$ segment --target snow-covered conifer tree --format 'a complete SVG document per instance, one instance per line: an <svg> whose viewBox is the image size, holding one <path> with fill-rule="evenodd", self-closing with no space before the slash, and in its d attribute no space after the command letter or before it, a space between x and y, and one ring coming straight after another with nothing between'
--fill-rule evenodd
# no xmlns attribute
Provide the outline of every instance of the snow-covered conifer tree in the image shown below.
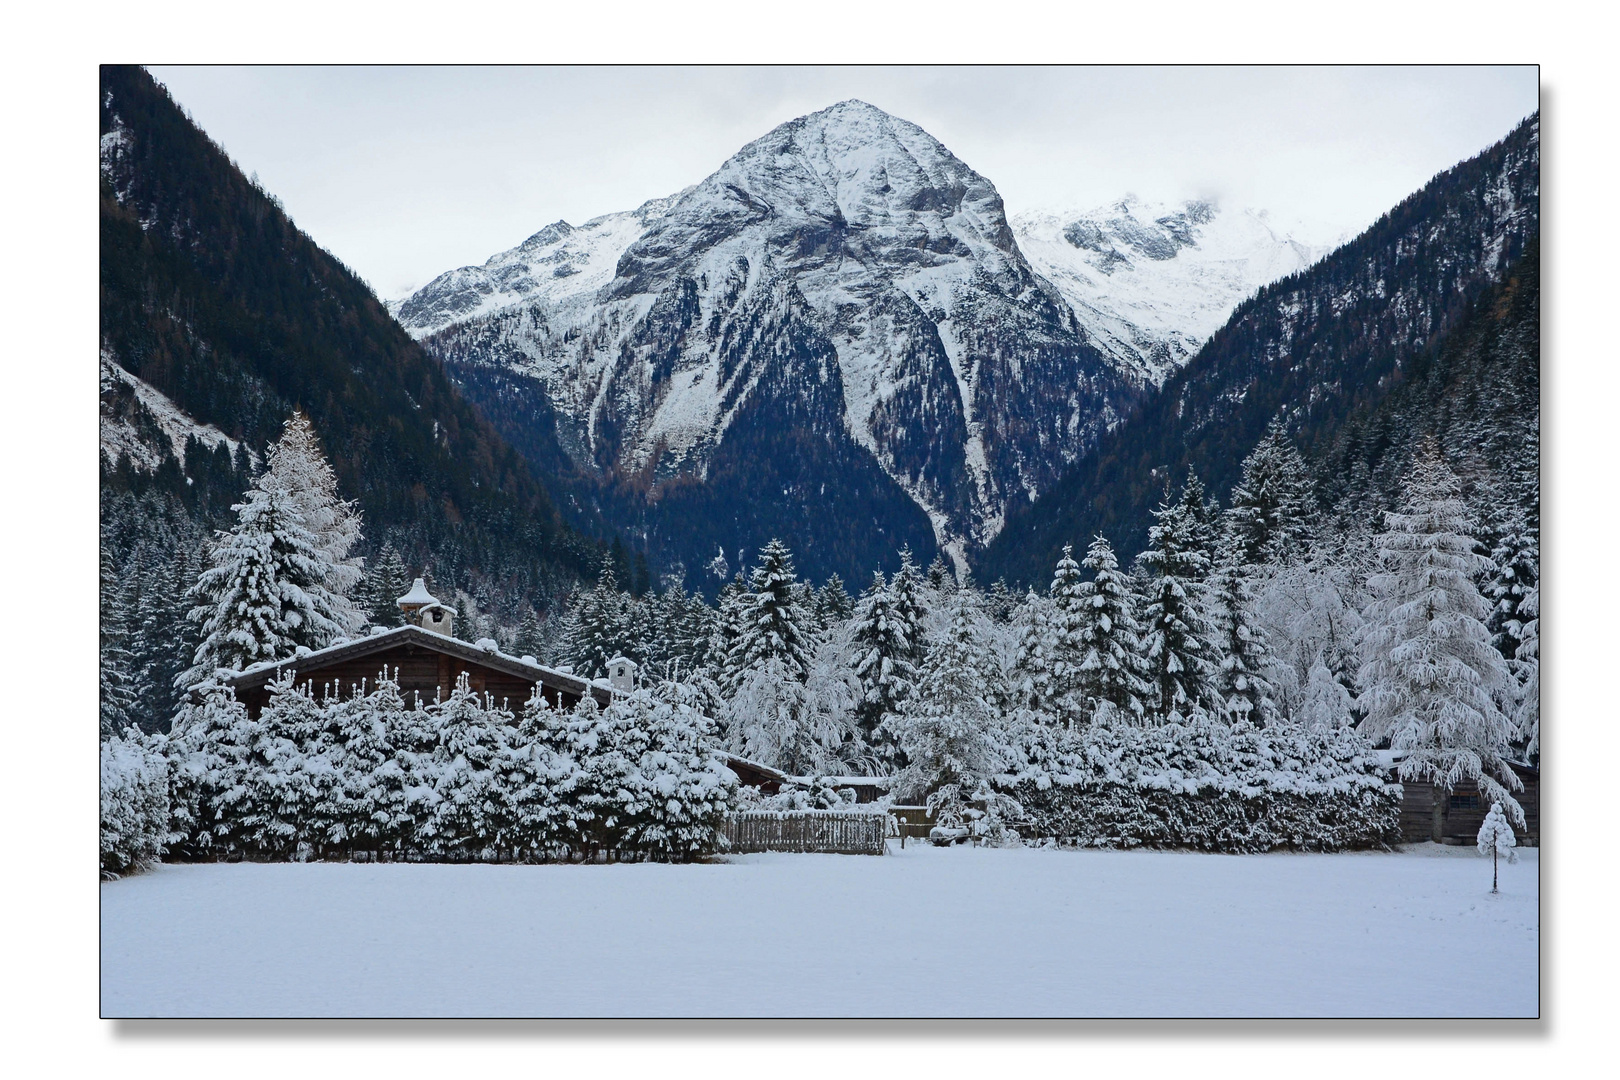
<svg viewBox="0 0 1620 1080"><path fill-rule="evenodd" d="M1519 606L1520 640L1515 659L1522 676L1522 682L1518 694L1518 704L1513 718L1520 738L1526 740L1526 753L1532 760L1539 757L1539 583L1529 588Z"/></svg>
<svg viewBox="0 0 1620 1080"><path fill-rule="evenodd" d="M479 858L486 848L493 846L504 825L493 771L508 740L514 717L505 708L471 689L468 675L463 671L449 697L432 708L438 726L439 742L434 757L438 772L436 790L439 799L428 827L432 849L455 858Z"/></svg>
<svg viewBox="0 0 1620 1080"><path fill-rule="evenodd" d="M1477 837L1477 849L1481 855L1487 855L1493 859L1493 874L1492 893L1498 892L1497 860L1504 857L1510 863L1517 862L1516 840L1512 829L1504 813L1501 802L1493 802L1491 809L1484 820Z"/></svg>
<svg viewBox="0 0 1620 1080"><path fill-rule="evenodd" d="M324 751L336 779L327 789L330 807L323 806L315 816L326 823L330 842L341 850L374 852L393 850L411 839L411 819L406 806L407 764L390 738L399 728L404 708L396 673L384 669L369 690L364 684L346 699L327 701L326 728L332 738Z"/></svg>
<svg viewBox="0 0 1620 1080"><path fill-rule="evenodd" d="M1018 639L1013 669L1012 701L1016 707L1050 719L1054 714L1053 697L1054 634L1052 602L1030 591L1015 613L1013 623Z"/></svg>
<svg viewBox="0 0 1620 1080"><path fill-rule="evenodd" d="M1496 541L1490 555L1495 568L1487 580L1482 591L1492 608L1486 627L1491 630L1493 644L1508 660L1514 658L1522 637L1522 622L1519 611L1525 597L1537 585L1539 570L1539 544L1534 530L1525 520L1524 514L1512 503L1498 517Z"/></svg>
<svg viewBox="0 0 1620 1080"><path fill-rule="evenodd" d="M1270 673L1275 666L1263 628L1255 616L1253 590L1241 549L1233 545L1221 557L1209 585L1218 663L1214 687L1226 715L1232 722L1247 722L1258 727L1271 726L1278 716Z"/></svg>
<svg viewBox="0 0 1620 1080"><path fill-rule="evenodd" d="M927 629L927 613L922 599L923 577L913 562L909 546L903 546L900 552L901 564L890 580L889 587L893 617L901 628L903 640L909 642L910 652L907 658L913 666L921 666L928 650Z"/></svg>
<svg viewBox="0 0 1620 1080"><path fill-rule="evenodd" d="M895 615L893 600L881 571L877 571L871 584L856 607L850 640L850 657L859 687L859 697L855 706L855 717L863 741L886 767L896 767L900 749L889 735L885 720L896 715L915 685L917 672L910 658L915 653L905 635L909 628Z"/></svg>
<svg viewBox="0 0 1620 1080"><path fill-rule="evenodd" d="M324 562L290 497L281 488L255 485L235 507L238 524L211 544L208 566L189 594L196 602L188 617L202 628L192 667L181 676L180 685L190 687L215 676L216 672L240 670L255 663L288 658L299 644L317 650L341 633L345 613L327 586Z"/></svg>
<svg viewBox="0 0 1620 1080"><path fill-rule="evenodd" d="M1302 554L1316 518L1316 503L1311 471L1287 433L1282 417L1272 419L1264 436L1243 462L1242 479L1232 490L1227 517L1228 527L1237 544L1242 563L1281 565Z"/></svg>
<svg viewBox="0 0 1620 1080"><path fill-rule="evenodd" d="M243 838L249 849L261 855L284 857L299 855L300 844L307 844L312 853L325 845L327 839L316 821L316 811L322 804L331 805L330 787L335 779L322 751L325 711L308 686L297 681L295 672L290 671L267 684L268 698L253 729L253 739L247 763L247 797L239 812Z"/></svg>
<svg viewBox="0 0 1620 1080"><path fill-rule="evenodd" d="M511 648L514 654L520 656L533 656L540 660L544 654L544 640L540 624L534 609L526 611L511 644Z"/></svg>
<svg viewBox="0 0 1620 1080"><path fill-rule="evenodd" d="M837 623L848 621L854 614L854 602L849 596L839 575L834 573L827 580L821 589L817 591L815 601L818 615L824 625L829 627Z"/></svg>
<svg viewBox="0 0 1620 1080"><path fill-rule="evenodd" d="M1000 624L1006 624L1011 621L1019 603L1019 599L1008 587L1004 578L998 578L989 589L984 604L986 613L991 619Z"/></svg>
<svg viewBox="0 0 1620 1080"><path fill-rule="evenodd" d="M257 726L232 690L215 685L204 687L200 703L185 702L177 714L165 748L170 762L172 842L192 856L239 852L247 847L242 831L242 820L256 764L251 760Z"/></svg>
<svg viewBox="0 0 1620 1080"><path fill-rule="evenodd" d="M1049 706L1058 722L1071 729L1084 720L1085 705L1080 693L1080 669L1084 656L1081 636L1084 617L1082 609L1087 599L1079 565L1072 557L1072 546L1065 544L1049 588L1052 603L1051 616L1046 627L1048 635L1047 652L1050 658Z"/></svg>
<svg viewBox="0 0 1620 1080"><path fill-rule="evenodd" d="M1203 506L1201 485L1194 490L1195 478L1189 476L1188 487L1174 505L1163 502L1152 512L1156 522L1149 530L1149 547L1137 559L1153 575L1147 586L1146 601L1142 607L1144 676L1149 688L1144 702L1148 716L1161 723L1195 708L1220 709L1214 682L1217 666L1211 655L1212 630L1206 618L1207 592L1204 582L1210 571L1211 555L1205 541L1210 528L1198 508Z"/></svg>
<svg viewBox="0 0 1620 1080"><path fill-rule="evenodd" d="M109 549L103 543L100 555L99 665L100 671L100 735L103 740L117 737L130 722L129 713L133 698L132 656L127 646L129 634L128 618L122 602L123 597Z"/></svg>
<svg viewBox="0 0 1620 1080"><path fill-rule="evenodd" d="M1007 768L1009 751L983 677L981 624L974 609L976 598L972 590L958 591L948 632L930 648L917 692L905 705L896 726L899 739L909 761L896 786L908 798L926 798L930 813L942 826L968 825L976 834L999 835L1008 820L1022 813L1018 803L995 789L992 779Z"/></svg>
<svg viewBox="0 0 1620 1080"><path fill-rule="evenodd" d="M778 538L761 550L759 563L751 574L750 589L743 606L736 640L732 643L729 664L736 686L771 659L780 660L780 672L802 683L809 670L812 644L808 630L809 616L802 604L791 553Z"/></svg>
<svg viewBox="0 0 1620 1080"><path fill-rule="evenodd" d="M1502 804L1513 819L1522 823L1524 813L1509 792L1522 786L1505 759L1516 725L1498 708L1499 695L1508 676L1505 661L1492 645L1485 621L1491 608L1475 586L1475 578L1491 571L1490 560L1478 554L1458 481L1431 442L1420 454L1408 477L1400 510L1386 513L1386 531L1376 539L1382 571L1367 581L1372 596L1361 641L1363 660L1358 675L1363 734L1405 754L1398 769L1402 780L1429 781L1445 792L1464 780L1475 782L1484 796Z"/></svg>
<svg viewBox="0 0 1620 1080"><path fill-rule="evenodd" d="M710 638L706 651L710 676L725 692L734 686L741 674L733 666L733 648L740 637L749 606L748 588L739 571L733 579L721 587L717 596L716 613L711 625Z"/></svg>
<svg viewBox="0 0 1620 1080"><path fill-rule="evenodd" d="M403 625L403 615L396 601L410 588L411 582L406 565L399 553L392 545L385 544L371 568L367 572L357 597L360 606L373 626L394 627Z"/></svg>
<svg viewBox="0 0 1620 1080"><path fill-rule="evenodd" d="M570 620L569 634L564 647L565 661L576 674L588 679L606 677L608 662L625 651L626 616L629 597L619 589L611 559L604 560L596 586L581 595Z"/></svg>
<svg viewBox="0 0 1620 1080"><path fill-rule="evenodd" d="M1077 617L1073 636L1079 656L1073 689L1086 723L1113 718L1139 724L1143 713L1141 697L1146 688L1141 678L1141 628L1135 613L1135 600L1128 576L1119 570L1116 555L1106 538L1096 535L1081 565L1093 574L1092 580L1081 582L1077 590Z"/></svg>
<svg viewBox="0 0 1620 1080"><path fill-rule="evenodd" d="M281 438L268 449L266 473L258 481L264 488L284 491L295 504L303 525L313 537L325 587L331 594L342 631L349 634L364 624L366 614L348 599L363 577L363 561L349 554L361 537L361 519L355 503L341 499L335 475L305 414L296 410L286 422Z"/></svg>
<svg viewBox="0 0 1620 1080"><path fill-rule="evenodd" d="M161 751L163 736L145 736L131 727L122 734L103 739L100 744L100 867L104 876L117 876L156 862L166 850L170 834L169 763Z"/></svg>

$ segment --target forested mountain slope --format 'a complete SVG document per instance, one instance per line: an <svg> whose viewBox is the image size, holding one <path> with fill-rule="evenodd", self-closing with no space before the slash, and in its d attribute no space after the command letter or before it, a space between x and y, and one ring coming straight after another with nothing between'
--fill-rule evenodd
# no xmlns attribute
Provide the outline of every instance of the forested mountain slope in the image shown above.
<svg viewBox="0 0 1620 1080"><path fill-rule="evenodd" d="M101 70L101 196L100 323L104 358L161 394L186 416L258 451L277 436L295 405L309 413L332 461L345 496L359 500L372 550L386 538L418 564L431 562L442 578L461 584L495 580L523 595L553 590L585 569L594 548L566 527L526 461L500 438L429 357L389 316L367 285L295 227L274 199L248 180L142 68L107 66Z"/></svg>
<svg viewBox="0 0 1620 1080"><path fill-rule="evenodd" d="M1322 459L1335 447L1349 418L1367 415L1470 314L1481 297L1507 277L1539 234L1539 118L1533 115L1497 145L1441 174L1354 240L1309 269L1265 288L1243 305L1188 365L1033 504L1014 511L979 565L981 577L1023 583L1044 580L1064 543L1081 543L1094 533L1106 534L1127 555L1142 549L1151 507L1192 468L1216 497L1224 499L1239 474L1241 463L1274 416L1282 415L1306 456Z"/></svg>

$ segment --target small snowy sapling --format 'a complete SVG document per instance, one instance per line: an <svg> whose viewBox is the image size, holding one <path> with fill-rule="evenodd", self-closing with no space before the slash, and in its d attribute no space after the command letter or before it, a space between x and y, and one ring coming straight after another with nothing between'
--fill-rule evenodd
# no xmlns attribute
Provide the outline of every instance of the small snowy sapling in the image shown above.
<svg viewBox="0 0 1620 1080"><path fill-rule="evenodd" d="M1499 856L1512 864L1517 861L1515 837L1499 802L1494 802L1483 823L1477 839L1478 849L1481 855L1491 855L1493 862L1493 893L1498 892L1497 863Z"/></svg>

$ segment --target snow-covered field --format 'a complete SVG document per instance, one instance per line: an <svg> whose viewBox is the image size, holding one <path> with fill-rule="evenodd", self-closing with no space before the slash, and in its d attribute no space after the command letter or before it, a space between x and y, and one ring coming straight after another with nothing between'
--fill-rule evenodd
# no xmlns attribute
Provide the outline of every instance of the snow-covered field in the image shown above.
<svg viewBox="0 0 1620 1080"><path fill-rule="evenodd" d="M1535 1016L1538 1011L1538 863L1534 849L1502 870L1502 893L1490 896L1490 864L1469 850L1425 845L1397 854L1219 856L1181 853L918 848L884 858L753 854L715 865L517 866L266 864L172 866L102 886L102 1011L105 1016Z"/></svg>

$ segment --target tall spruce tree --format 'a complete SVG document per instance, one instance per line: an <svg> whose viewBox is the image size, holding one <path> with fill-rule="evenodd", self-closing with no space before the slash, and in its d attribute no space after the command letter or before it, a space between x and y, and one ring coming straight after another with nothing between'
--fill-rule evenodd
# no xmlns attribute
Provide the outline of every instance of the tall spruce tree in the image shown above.
<svg viewBox="0 0 1620 1080"><path fill-rule="evenodd" d="M810 617L803 605L790 551L780 539L773 539L761 550L759 562L752 572L749 591L742 605L736 641L731 644L729 666L733 673L744 673L762 666L767 659L777 658L794 679L802 683L809 672L812 644L809 628Z"/></svg>
<svg viewBox="0 0 1620 1080"><path fill-rule="evenodd" d="M1216 668L1211 649L1212 630L1204 614L1208 607L1205 581L1212 565L1208 543L1212 532L1196 478L1191 476L1181 498L1170 504L1167 497L1153 513L1156 523L1149 529L1149 546L1137 559L1151 575L1143 608L1144 675L1149 687L1145 703L1149 717L1160 723L1196 708L1215 710L1221 706L1214 687Z"/></svg>
<svg viewBox="0 0 1620 1080"><path fill-rule="evenodd" d="M1052 625L1054 618L1051 600L1037 596L1032 588L1014 614L1013 623L1018 639L1013 669L1012 699L1014 706L1050 720L1054 716L1053 695L1053 654L1055 635Z"/></svg>
<svg viewBox="0 0 1620 1080"><path fill-rule="evenodd" d="M1234 723L1244 721L1259 727L1269 726L1277 720L1276 694L1270 676L1274 663L1263 628L1255 615L1253 589L1242 548L1230 543L1222 554L1210 583L1210 597L1218 662L1214 687L1228 719Z"/></svg>
<svg viewBox="0 0 1620 1080"><path fill-rule="evenodd" d="M326 563L291 496L280 486L263 486L256 482L242 503L236 504L238 523L229 533L221 534L209 550L209 565L188 595L196 602L187 618L201 627L201 641L193 655L193 664L179 679L183 687L195 686L222 671L235 671L263 661L285 659L300 645L314 650L325 646L342 631L344 610L327 587Z"/></svg>
<svg viewBox="0 0 1620 1080"><path fill-rule="evenodd" d="M624 651L629 597L621 592L611 554L603 562L595 588L582 593L573 609L564 648L565 661L576 675L589 679L606 677L608 662Z"/></svg>
<svg viewBox="0 0 1620 1080"><path fill-rule="evenodd" d="M1526 741L1526 755L1533 761L1539 761L1539 583L1529 588L1519 607L1520 640L1515 659L1521 673L1522 682L1514 715L1519 737Z"/></svg>
<svg viewBox="0 0 1620 1080"><path fill-rule="evenodd" d="M1497 535L1490 556L1495 568L1486 581L1483 591L1492 608L1486 625L1492 634L1492 643L1506 659L1513 659L1522 639L1522 620L1519 610L1526 596L1537 585L1539 570L1539 545L1535 529L1527 522L1525 513L1516 504L1506 503L1498 516L1495 530Z"/></svg>
<svg viewBox="0 0 1620 1080"><path fill-rule="evenodd" d="M894 617L902 627L904 639L909 642L910 651L906 659L915 666L920 667L926 655L929 643L926 639L926 609L922 598L923 578L913 561L909 546L903 546L900 552L901 564L891 579L889 586Z"/></svg>
<svg viewBox="0 0 1620 1080"><path fill-rule="evenodd" d="M1072 557L1072 546L1065 544L1049 588L1052 607L1047 629L1049 636L1050 677L1048 700L1057 720L1066 727L1073 728L1083 721L1084 704L1080 691L1080 669L1084 656L1081 638L1084 616L1082 610L1086 597L1079 565Z"/></svg>
<svg viewBox="0 0 1620 1080"><path fill-rule="evenodd" d="M848 594L840 576L834 572L816 594L817 613L824 625L831 626L837 623L848 621L854 613L854 602Z"/></svg>
<svg viewBox="0 0 1620 1080"><path fill-rule="evenodd" d="M1019 805L994 787L994 777L1005 770L1011 757L984 676L982 621L976 617L974 589L961 589L955 594L948 631L929 649L916 695L906 703L896 725L898 737L909 761L896 786L905 797L926 799L930 814L943 826L965 825L978 833L999 834L1008 819L1021 813Z"/></svg>
<svg viewBox="0 0 1620 1080"><path fill-rule="evenodd" d="M99 665L100 681L99 690L100 736L103 741L120 735L129 724L133 687L132 656L126 645L130 636L127 615L110 550L103 544L100 555Z"/></svg>
<svg viewBox="0 0 1620 1080"><path fill-rule="evenodd" d="M1302 555L1310 537L1316 513L1316 498L1310 469L1288 435L1281 416L1271 420L1263 437L1242 463L1242 478L1231 492L1227 521L1230 534L1235 538L1242 562L1251 565L1282 565Z"/></svg>
<svg viewBox="0 0 1620 1080"><path fill-rule="evenodd" d="M1140 674L1142 663L1141 627L1135 613L1135 600L1128 575L1120 571L1115 553L1107 539L1099 535L1093 540L1081 565L1092 573L1092 581L1082 581L1078 589L1078 617L1074 632L1079 658L1073 691L1081 703L1083 719L1088 723L1116 719L1140 724L1144 710L1141 698L1146 689Z"/></svg>
<svg viewBox="0 0 1620 1080"><path fill-rule="evenodd" d="M1431 442L1423 447L1407 478L1400 510L1385 513L1386 531L1376 538L1381 570L1366 583L1372 596L1361 641L1362 662L1358 675L1363 733L1403 755L1398 772L1403 781L1427 781L1447 792L1463 781L1472 781L1487 799L1500 802L1521 826L1524 813L1509 792L1523 787L1506 761L1517 727L1499 708L1501 690L1509 674L1485 624L1491 609L1475 585L1475 578L1492 571L1490 560L1478 553L1458 480ZM1437 816L1444 802L1436 799Z"/></svg>
<svg viewBox="0 0 1620 1080"><path fill-rule="evenodd" d="M408 570L399 552L390 544L385 544L364 577L357 598L360 608L373 626L396 627L404 624L403 614L398 606L398 599L408 591L412 582Z"/></svg>
<svg viewBox="0 0 1620 1080"><path fill-rule="evenodd" d="M851 636L851 663L860 687L860 697L855 706L856 723L863 739L879 760L892 768L898 761L901 754L885 721L896 715L915 687L918 672L911 658L915 653L907 634L913 630L896 617L892 595L881 571L875 571L873 582L862 596L856 608Z"/></svg>
<svg viewBox="0 0 1620 1080"><path fill-rule="evenodd" d="M258 481L263 488L283 490L295 505L304 525L314 540L324 575L323 583L332 597L342 631L349 634L364 624L366 612L348 599L363 577L363 562L349 553L361 538L361 518L354 502L341 499L336 477L307 416L297 409L286 422L280 439L268 449L266 474Z"/></svg>

